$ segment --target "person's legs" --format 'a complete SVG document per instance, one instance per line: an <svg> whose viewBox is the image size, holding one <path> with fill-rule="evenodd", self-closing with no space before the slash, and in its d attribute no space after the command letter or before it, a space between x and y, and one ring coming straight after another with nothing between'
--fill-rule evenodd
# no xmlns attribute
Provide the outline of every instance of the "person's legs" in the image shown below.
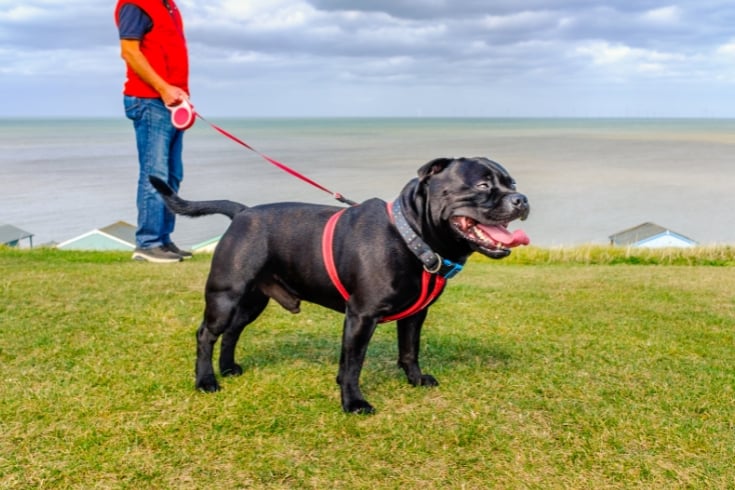
<svg viewBox="0 0 735 490"><path fill-rule="evenodd" d="M171 124L169 111L160 100L125 96L124 100L127 117L133 121L135 130L139 161L139 174L137 194L138 224L136 232L136 252L149 250L161 252L149 259L162 259L154 261L177 261L178 255L164 248L171 241L170 236L175 224L174 214L167 209L162 199L150 183L149 176L156 176L178 188L183 174L181 159L181 131L176 130ZM176 164L171 164L172 150L179 153L173 157ZM149 260L144 254L139 257L133 257Z"/></svg>
<svg viewBox="0 0 735 490"><path fill-rule="evenodd" d="M177 131L171 142L168 161L169 165L169 175L168 184L175 192L179 192L180 184L183 179L183 162L182 158L183 150L183 137L184 131ZM192 253L178 248L171 239L175 224L175 214L166 208L166 213L164 214L163 237L164 248L167 250L177 254L183 259L188 259L192 257Z"/></svg>
<svg viewBox="0 0 735 490"><path fill-rule="evenodd" d="M167 164L167 183L175 192L179 191L181 181L183 180L183 163L182 159L183 147L183 131L176 130L169 141ZM163 220L161 231L161 238L163 245L168 245L172 243L171 236L174 230L175 224L175 214L164 206Z"/></svg>

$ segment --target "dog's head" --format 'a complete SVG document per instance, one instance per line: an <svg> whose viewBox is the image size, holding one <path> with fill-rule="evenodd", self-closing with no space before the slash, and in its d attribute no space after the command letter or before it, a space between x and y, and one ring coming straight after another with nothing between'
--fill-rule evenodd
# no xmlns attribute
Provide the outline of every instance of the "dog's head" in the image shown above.
<svg viewBox="0 0 735 490"><path fill-rule="evenodd" d="M510 233L507 226L516 219L524 220L529 216L530 208L527 197L517 191L515 181L503 166L486 158L440 158L430 161L418 170L418 184L422 186L427 206L435 227L450 228L455 238L466 245L471 250L496 259L508 256L511 248L521 245L526 245L531 241L521 229Z"/></svg>

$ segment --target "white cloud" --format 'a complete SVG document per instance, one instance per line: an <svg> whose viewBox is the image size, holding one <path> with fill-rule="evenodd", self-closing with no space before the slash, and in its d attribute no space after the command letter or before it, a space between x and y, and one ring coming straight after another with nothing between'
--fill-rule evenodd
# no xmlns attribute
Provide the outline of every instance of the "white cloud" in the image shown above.
<svg viewBox="0 0 735 490"><path fill-rule="evenodd" d="M554 24L558 21L553 13L545 11L521 11L521 12L505 15L488 15L482 19L482 24L489 29L523 29L537 26L541 24Z"/></svg>
<svg viewBox="0 0 735 490"><path fill-rule="evenodd" d="M181 8L187 29L199 27L211 30L220 29L253 33L262 32L278 32L304 28L320 18L321 14L306 2L290 0L223 0L219 2L193 2L189 0Z"/></svg>
<svg viewBox="0 0 735 490"><path fill-rule="evenodd" d="M722 55L731 56L735 56L735 38L729 42L721 45L716 48L716 53Z"/></svg>
<svg viewBox="0 0 735 490"><path fill-rule="evenodd" d="M398 21L393 21L375 25L359 29L355 34L358 38L359 42L380 44L407 45L418 45L424 43L428 43L434 40L443 38L447 31L446 25L438 24L427 24L414 22ZM346 33L347 37L354 34Z"/></svg>
<svg viewBox="0 0 735 490"><path fill-rule="evenodd" d="M592 41L594 42L585 43L576 48L576 52L581 55L591 58L593 63L599 65L608 65L623 62L633 56L634 50L628 46L620 44L613 44L603 41Z"/></svg>
<svg viewBox="0 0 735 490"><path fill-rule="evenodd" d="M5 22L7 21L12 22L25 22L40 17L44 16L44 10L37 7L26 5L21 5L17 6L12 6L7 10L0 11L0 21Z"/></svg>
<svg viewBox="0 0 735 490"><path fill-rule="evenodd" d="M577 55L590 59L593 65L604 67L617 76L633 76L637 74L646 75L672 75L679 72L678 65L688 62L687 56L679 54L662 52L655 50L636 48L620 43L613 44L603 41L595 41L584 43L577 47L575 51Z"/></svg>
<svg viewBox="0 0 735 490"><path fill-rule="evenodd" d="M668 6L650 10L645 12L641 17L644 21L649 23L663 25L677 24L680 20L682 15L682 11L680 7L676 6Z"/></svg>

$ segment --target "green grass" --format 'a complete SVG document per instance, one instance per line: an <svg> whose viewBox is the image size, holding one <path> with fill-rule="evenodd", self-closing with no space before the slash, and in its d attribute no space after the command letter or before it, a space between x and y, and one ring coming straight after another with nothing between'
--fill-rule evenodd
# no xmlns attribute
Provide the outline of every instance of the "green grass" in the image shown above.
<svg viewBox="0 0 735 490"><path fill-rule="evenodd" d="M138 264L127 254L0 250L0 488L334 488L357 489L441 488L734 488L735 476L735 251L729 247L661 252L585 247L573 249L522 249L505 261L473 260L450 285L424 326L421 366L441 382L436 389L410 388L397 366L394 324L381 325L371 344L362 378L363 393L379 412L369 417L341 413L336 375L341 329L341 315L307 304L297 317L274 305L243 334L237 357L246 371L241 377L223 379L223 392L200 394L193 389L194 331L201 317L203 286L209 266L208 256L177 265Z"/></svg>

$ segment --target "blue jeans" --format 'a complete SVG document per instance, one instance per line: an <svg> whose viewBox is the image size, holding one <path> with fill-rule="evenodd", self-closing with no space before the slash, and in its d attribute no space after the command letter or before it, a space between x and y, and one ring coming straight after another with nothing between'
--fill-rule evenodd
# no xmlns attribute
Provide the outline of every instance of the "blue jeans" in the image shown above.
<svg viewBox="0 0 735 490"><path fill-rule="evenodd" d="M172 241L170 236L175 227L175 215L165 205L161 197L149 182L149 176L155 176L168 183L171 188L178 192L183 176L183 163L182 159L183 141L183 131L176 129L171 123L170 112L160 99L143 98L124 96L124 104L126 116L133 121L135 131L139 163L139 175L137 193L138 220L136 234L136 246L141 249L168 245Z"/></svg>

